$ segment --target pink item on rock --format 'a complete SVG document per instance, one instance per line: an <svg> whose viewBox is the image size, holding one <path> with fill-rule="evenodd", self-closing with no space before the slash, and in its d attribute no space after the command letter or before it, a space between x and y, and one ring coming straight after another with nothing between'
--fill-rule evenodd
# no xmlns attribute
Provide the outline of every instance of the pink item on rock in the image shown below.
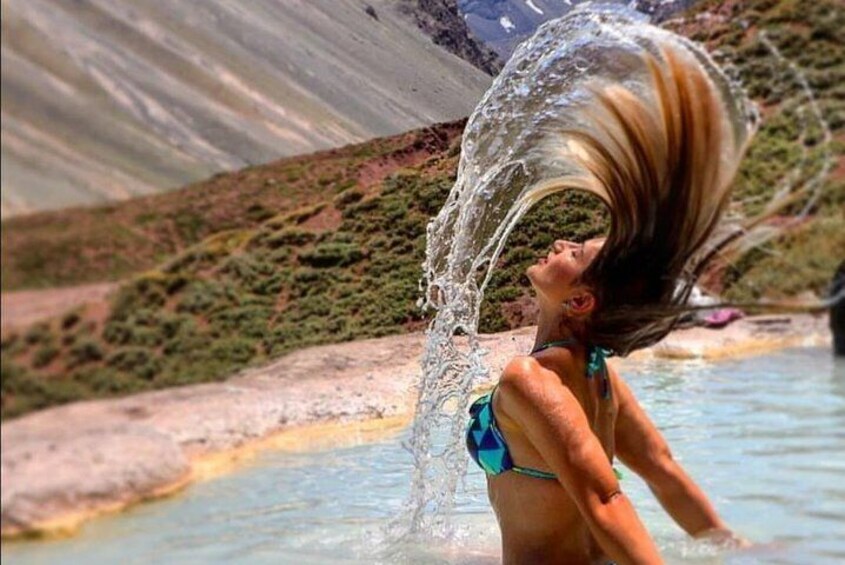
<svg viewBox="0 0 845 565"><path fill-rule="evenodd" d="M744 317L744 313L740 310L736 308L723 308L717 310L703 319L703 324L705 327L716 328L721 328L726 326L733 321Z"/></svg>

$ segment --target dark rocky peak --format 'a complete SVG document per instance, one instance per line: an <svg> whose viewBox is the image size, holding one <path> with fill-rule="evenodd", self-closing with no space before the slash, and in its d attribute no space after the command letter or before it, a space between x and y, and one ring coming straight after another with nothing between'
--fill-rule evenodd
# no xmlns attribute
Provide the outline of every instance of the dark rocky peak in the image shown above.
<svg viewBox="0 0 845 565"><path fill-rule="evenodd" d="M503 62L497 53L473 34L459 11L456 0L402 0L397 6L399 12L411 18L420 29L432 38L433 42L492 76L496 76L503 66Z"/></svg>
<svg viewBox="0 0 845 565"><path fill-rule="evenodd" d="M502 59L507 60L519 43L530 36L543 22L566 15L575 5L582 3L582 0L457 0L457 6L471 32L499 54ZM664 0L641 0L636 3L637 10L650 15L656 21L660 21L692 5L695 0L676 0L668 2ZM610 0L611 3L630 4L630 0Z"/></svg>

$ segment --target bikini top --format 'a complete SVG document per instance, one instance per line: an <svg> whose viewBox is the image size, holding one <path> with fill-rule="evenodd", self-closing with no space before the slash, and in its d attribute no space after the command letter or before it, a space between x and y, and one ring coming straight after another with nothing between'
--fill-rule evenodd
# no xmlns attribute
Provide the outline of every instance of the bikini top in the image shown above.
<svg viewBox="0 0 845 565"><path fill-rule="evenodd" d="M470 455L477 464L489 475L497 475L510 470L530 477L557 480L556 474L544 471L517 465L512 461L505 439L497 425L491 401L498 384L493 389L473 402L469 408L470 418L466 426L466 445ZM612 352L598 346L589 346L588 351L586 377L590 379L598 377L602 379L602 397L607 400L612 396L605 359ZM532 353L554 346L566 347L578 342L573 339L548 342L535 349ZM622 478L621 472L614 467L614 472L618 478Z"/></svg>

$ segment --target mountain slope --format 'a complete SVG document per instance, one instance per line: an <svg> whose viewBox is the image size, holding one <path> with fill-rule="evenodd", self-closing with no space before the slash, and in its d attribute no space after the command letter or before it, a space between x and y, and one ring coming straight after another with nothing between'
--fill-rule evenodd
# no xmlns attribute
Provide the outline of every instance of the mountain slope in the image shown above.
<svg viewBox="0 0 845 565"><path fill-rule="evenodd" d="M576 5L586 0L458 0L458 7L472 33L499 54L502 59L507 60L519 43L531 36L542 23L565 15ZM692 5L695 0L642 0L631 2L631 0L604 0L604 2L628 5L634 4L638 10L649 15L658 22Z"/></svg>
<svg viewBox="0 0 845 565"><path fill-rule="evenodd" d="M738 208L752 214L762 211L775 195L785 190L804 194L772 220L785 228L783 235L747 252L738 262L717 270L710 284L728 299L740 301L808 294L825 295L834 270L845 257L845 9L841 1L829 0L807 3L790 0L703 0L687 13L666 23L675 31L705 44L722 64L732 66L751 97L759 104L763 121L745 157L735 184L734 200Z"/></svg>
<svg viewBox="0 0 845 565"><path fill-rule="evenodd" d="M456 0L403 0L398 6L399 11L408 15L422 31L431 37L434 42L492 76L496 76L503 66L503 60L489 47L482 41L476 38L466 24L460 13Z"/></svg>
<svg viewBox="0 0 845 565"><path fill-rule="evenodd" d="M380 0L255 1L238 5L222 0L171 2L160 0L81 0L71 3L46 0L2 0L2 199L2 217L29 211L114 200L171 189L222 171L400 132L422 125L467 116L491 81L490 76L436 45L395 2Z"/></svg>
<svg viewBox="0 0 845 565"><path fill-rule="evenodd" d="M383 178L401 167L415 167L429 158L440 154L460 137L465 119L315 153L291 157L230 173L223 173L178 190L95 207L78 207L14 217L3 222L0 262L3 290L49 288L120 279L152 267L208 237L225 230L255 228L270 217L299 208L324 202L346 188L355 187L367 193L375 191Z"/></svg>
<svg viewBox="0 0 845 565"><path fill-rule="evenodd" d="M20 248L34 251L60 231L80 233L103 217L112 229L154 234L182 228L186 234L172 256L123 284L109 305L74 310L2 338L2 416L6 418L49 405L152 388L221 379L246 366L261 363L298 347L399 333L424 327L426 320L416 307L427 220L438 211L455 180L463 120L332 151L298 157L220 177L156 199L169 198L164 215L140 203L126 202L72 216L44 213L42 225L32 222ZM734 298L781 297L804 292L823 294L845 248L845 143L845 105L841 87L845 84L845 17L838 0L822 0L810 7L792 0L751 0L742 3L711 0L677 24L678 29L733 58L766 118L742 165L735 189L735 207L753 212L765 203L784 181L821 188L805 219L781 238L748 255L711 282ZM605 225L600 207L582 194L547 198L526 215L510 236L484 297L479 330L491 332L533 323L535 314L524 272L561 235L578 240L601 233ZM54 257L86 258L96 254L95 243L68 239ZM28 265L26 277L47 279L58 272L50 261ZM301 177L295 202L285 204L286 191L275 187ZM814 119L803 82L811 88L820 113ZM803 202L776 220L788 224ZM109 271L92 261L87 268L102 277ZM144 221L161 228L145 232ZM132 240L143 249L144 236ZM831 131L828 143L822 123ZM198 243L182 248L191 237Z"/></svg>

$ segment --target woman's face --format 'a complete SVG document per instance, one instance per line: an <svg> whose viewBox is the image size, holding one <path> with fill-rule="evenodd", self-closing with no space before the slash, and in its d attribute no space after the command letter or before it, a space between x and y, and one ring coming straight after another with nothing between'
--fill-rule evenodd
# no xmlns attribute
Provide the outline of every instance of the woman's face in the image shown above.
<svg viewBox="0 0 845 565"><path fill-rule="evenodd" d="M581 244L565 240L556 240L547 256L541 258L533 265L528 268L526 273L536 291L552 303L561 303L569 298L579 290L574 283L595 257L605 242L605 238L594 238Z"/></svg>

